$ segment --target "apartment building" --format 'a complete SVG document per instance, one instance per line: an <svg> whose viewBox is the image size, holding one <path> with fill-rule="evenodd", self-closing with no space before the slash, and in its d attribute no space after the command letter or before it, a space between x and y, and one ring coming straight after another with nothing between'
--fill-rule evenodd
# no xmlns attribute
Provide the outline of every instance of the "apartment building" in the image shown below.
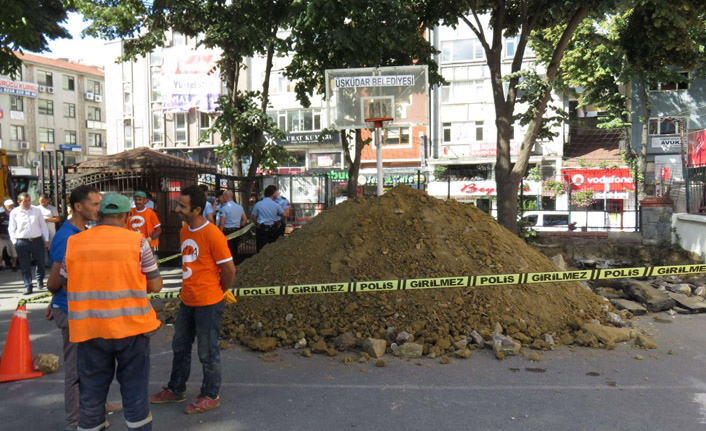
<svg viewBox="0 0 706 431"><path fill-rule="evenodd" d="M9 165L36 169L40 166L41 151L64 150L66 163L71 164L106 155L106 131L105 114L106 110L104 73L101 68L62 60L52 59L37 55L17 53L23 64L14 76L0 76L0 148L7 150Z"/></svg>

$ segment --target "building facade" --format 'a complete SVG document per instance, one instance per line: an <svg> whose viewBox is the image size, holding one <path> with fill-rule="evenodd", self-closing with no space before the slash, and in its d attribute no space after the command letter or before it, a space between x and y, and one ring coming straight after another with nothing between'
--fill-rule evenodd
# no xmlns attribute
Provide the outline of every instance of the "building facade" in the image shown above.
<svg viewBox="0 0 706 431"><path fill-rule="evenodd" d="M64 150L67 165L106 155L106 109L104 72L100 68L62 60L51 59L36 55L16 54L22 61L21 69L13 76L0 76L0 148L7 150L9 165L37 169L40 165L41 151Z"/></svg>

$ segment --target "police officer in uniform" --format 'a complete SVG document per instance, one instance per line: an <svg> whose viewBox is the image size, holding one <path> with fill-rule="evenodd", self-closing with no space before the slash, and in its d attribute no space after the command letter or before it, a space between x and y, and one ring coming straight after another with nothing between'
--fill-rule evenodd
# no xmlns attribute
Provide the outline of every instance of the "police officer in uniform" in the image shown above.
<svg viewBox="0 0 706 431"><path fill-rule="evenodd" d="M259 252L265 245L276 241L279 236L279 230L278 225L284 212L281 206L275 202L277 187L271 184L265 188L264 194L264 198L255 204L251 213L252 218L256 226L256 235L257 251Z"/></svg>

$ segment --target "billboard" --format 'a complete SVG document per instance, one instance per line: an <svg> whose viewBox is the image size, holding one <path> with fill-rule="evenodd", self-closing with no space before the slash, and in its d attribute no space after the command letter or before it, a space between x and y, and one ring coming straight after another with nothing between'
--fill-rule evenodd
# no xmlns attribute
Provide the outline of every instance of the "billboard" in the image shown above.
<svg viewBox="0 0 706 431"><path fill-rule="evenodd" d="M34 83L25 82L19 81L14 81L10 79L0 77L0 93L2 93L19 96L36 98L38 95L39 88L38 84Z"/></svg>
<svg viewBox="0 0 706 431"><path fill-rule="evenodd" d="M583 190L592 190L596 192L601 192L608 191L612 192L631 191L635 191L634 181L629 169L624 168L620 169L564 169L563 172L564 181L572 184L574 191Z"/></svg>
<svg viewBox="0 0 706 431"><path fill-rule="evenodd" d="M701 131L690 132L688 138L688 161L689 167L693 167L706 166L706 130L699 130Z"/></svg>
<svg viewBox="0 0 706 431"><path fill-rule="evenodd" d="M195 50L185 47L171 47L163 50L161 77L162 108L164 112L187 112L192 108L202 112L214 112L221 93L221 82L220 75L216 67L217 63L221 56L221 51L214 49L199 49Z"/></svg>

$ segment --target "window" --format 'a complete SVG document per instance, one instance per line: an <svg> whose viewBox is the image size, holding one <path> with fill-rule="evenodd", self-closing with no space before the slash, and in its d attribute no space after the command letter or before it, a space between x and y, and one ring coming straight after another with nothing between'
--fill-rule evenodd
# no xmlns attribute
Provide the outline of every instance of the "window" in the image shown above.
<svg viewBox="0 0 706 431"><path fill-rule="evenodd" d="M470 61L475 60L482 60L484 57L484 51L482 45L478 39L465 39L463 40L459 40L442 42L442 49L441 58L442 62Z"/></svg>
<svg viewBox="0 0 706 431"><path fill-rule="evenodd" d="M99 107L88 106L87 109L87 119L89 120L101 122L101 111Z"/></svg>
<svg viewBox="0 0 706 431"><path fill-rule="evenodd" d="M211 137L208 132L211 126L211 119L208 113L199 112L199 140L206 142L212 142Z"/></svg>
<svg viewBox="0 0 706 431"><path fill-rule="evenodd" d="M128 149L133 148L134 141L133 140L133 130L132 125L130 120L125 120L123 130L124 128L124 140L125 148Z"/></svg>
<svg viewBox="0 0 706 431"><path fill-rule="evenodd" d="M102 147L103 145L102 135L98 133L88 133L88 143L89 147Z"/></svg>
<svg viewBox="0 0 706 431"><path fill-rule="evenodd" d="M689 89L689 72L680 72L679 74L681 78L679 81L665 82L659 82L656 84L650 86L650 91L666 91L685 90Z"/></svg>
<svg viewBox="0 0 706 431"><path fill-rule="evenodd" d="M678 119L664 118L658 118L654 119L650 119L648 125L648 129L649 135L676 135L680 134L680 122Z"/></svg>
<svg viewBox="0 0 706 431"><path fill-rule="evenodd" d="M442 126L443 142L447 143L451 142L452 132L452 130L451 123L443 123Z"/></svg>
<svg viewBox="0 0 706 431"><path fill-rule="evenodd" d="M476 121L475 124L475 137L476 141L483 141L483 130L484 122L482 121Z"/></svg>
<svg viewBox="0 0 706 431"><path fill-rule="evenodd" d="M161 68L162 62L162 52L160 48L158 48L150 54L150 65L153 66L160 66Z"/></svg>
<svg viewBox="0 0 706 431"><path fill-rule="evenodd" d="M274 94L286 92L294 92L294 83L290 81L280 72L274 72L271 74L269 86L270 92Z"/></svg>
<svg viewBox="0 0 706 431"><path fill-rule="evenodd" d="M409 128L385 128L384 131L384 135L383 139L384 145L405 145L410 143Z"/></svg>
<svg viewBox="0 0 706 431"><path fill-rule="evenodd" d="M76 105L72 103L64 103L64 117L69 118L76 118Z"/></svg>
<svg viewBox="0 0 706 431"><path fill-rule="evenodd" d="M310 163L310 168L314 169L317 168L340 168L342 160L342 154L339 152L335 152L331 153L309 153Z"/></svg>
<svg viewBox="0 0 706 431"><path fill-rule="evenodd" d="M101 83L98 81L88 80L87 83L87 91L92 93L96 95L101 95Z"/></svg>
<svg viewBox="0 0 706 431"><path fill-rule="evenodd" d="M515 129L514 125L511 125L510 128L510 140L514 140L515 138Z"/></svg>
<svg viewBox="0 0 706 431"><path fill-rule="evenodd" d="M153 102L161 102L161 74L160 69L154 68L151 71L151 94Z"/></svg>
<svg viewBox="0 0 706 431"><path fill-rule="evenodd" d="M23 70L22 66L19 66L15 72L8 75L8 76L11 80L18 81L22 81L23 79Z"/></svg>
<svg viewBox="0 0 706 431"><path fill-rule="evenodd" d="M11 125L10 127L11 135L11 140L20 141L24 141L25 139L25 131L24 126L15 125Z"/></svg>
<svg viewBox="0 0 706 431"><path fill-rule="evenodd" d="M186 113L175 113L174 116L174 122L175 142L180 143L185 143L187 140L187 128Z"/></svg>
<svg viewBox="0 0 706 431"><path fill-rule="evenodd" d="M482 100L483 80L467 80L465 81L455 81L443 86L441 98L442 103L473 103Z"/></svg>
<svg viewBox="0 0 706 431"><path fill-rule="evenodd" d="M297 132L301 131L300 122L300 118L299 111L287 111L287 122L288 126L287 131L292 132Z"/></svg>
<svg viewBox="0 0 706 431"><path fill-rule="evenodd" d="M161 111L154 111L152 114L152 142L156 143L160 143L164 142L164 119L163 115Z"/></svg>
<svg viewBox="0 0 706 431"><path fill-rule="evenodd" d="M39 140L40 144L54 144L54 129L46 128L39 128Z"/></svg>
<svg viewBox="0 0 706 431"><path fill-rule="evenodd" d="M285 163L287 167L306 167L306 153L302 151L300 152L289 152L290 160Z"/></svg>
<svg viewBox="0 0 706 431"><path fill-rule="evenodd" d="M10 98L10 110L13 111L23 112L23 98L24 97L11 95Z"/></svg>
<svg viewBox="0 0 706 431"><path fill-rule="evenodd" d="M77 136L76 131L67 131L69 130L65 131L65 144L74 145L76 145L77 141Z"/></svg>
<svg viewBox="0 0 706 431"><path fill-rule="evenodd" d="M180 33L174 32L172 36L172 46L182 46L186 45L186 39L185 35Z"/></svg>
<svg viewBox="0 0 706 431"><path fill-rule="evenodd" d="M53 74L50 72L41 71L37 71L37 84L42 86L53 87Z"/></svg>
<svg viewBox="0 0 706 431"><path fill-rule="evenodd" d="M63 80L63 90L70 91L74 91L75 89L75 78L72 76L64 75L62 76Z"/></svg>
<svg viewBox="0 0 706 431"><path fill-rule="evenodd" d="M506 37L505 40L505 57L508 58L513 58L515 55L516 48L518 43L519 43L519 36L515 36L513 37Z"/></svg>
<svg viewBox="0 0 706 431"><path fill-rule="evenodd" d="M38 99L38 110L39 114L44 115L53 115L53 101L49 100L42 99Z"/></svg>
<svg viewBox="0 0 706 431"><path fill-rule="evenodd" d="M123 111L124 115L132 115L132 102L131 91L128 84L127 86L124 86L123 97Z"/></svg>
<svg viewBox="0 0 706 431"><path fill-rule="evenodd" d="M321 112L318 110L288 110L286 111L281 111L269 112L267 115L273 120L274 120L279 128L287 132L296 132L319 131L321 130Z"/></svg>

